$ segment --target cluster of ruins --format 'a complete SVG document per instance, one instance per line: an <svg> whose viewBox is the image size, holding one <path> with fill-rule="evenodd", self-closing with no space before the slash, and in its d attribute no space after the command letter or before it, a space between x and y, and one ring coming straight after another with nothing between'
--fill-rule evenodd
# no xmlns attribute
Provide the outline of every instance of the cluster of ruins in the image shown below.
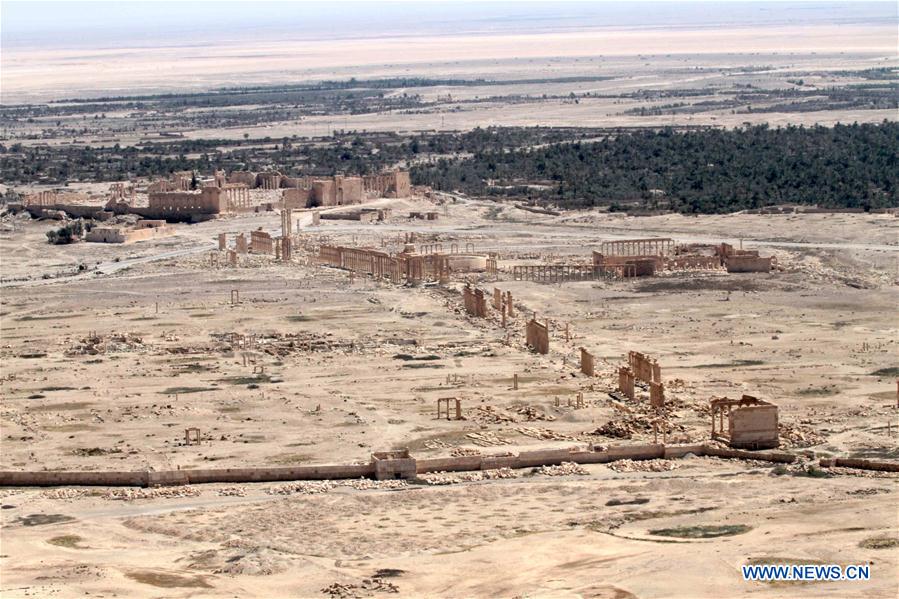
<svg viewBox="0 0 899 599"><path fill-rule="evenodd" d="M776 263L774 257L761 257L756 250L737 249L726 243L716 244L689 244L679 245L670 237L606 241L601 243L599 250L592 251L592 263L553 263L516 265L512 267L513 280L547 283L556 283L604 278L624 278L654 276L663 272L694 271L725 271L729 273L748 272L769 272Z"/></svg>
<svg viewBox="0 0 899 599"><path fill-rule="evenodd" d="M142 219L137 221L133 228L117 226L94 226L85 236L85 241L90 242L113 243L129 243L168 236L174 234L173 228L167 225L167 220L156 220Z"/></svg>
<svg viewBox="0 0 899 599"><path fill-rule="evenodd" d="M602 243L599 251L593 251L593 266L601 272L613 274L620 277L632 277L651 276L663 271L704 270L718 270L723 269L729 272L770 272L774 258L760 258L758 251L737 249L727 243L715 244L691 244L679 245L669 238L648 238L642 239L607 241Z"/></svg>
<svg viewBox="0 0 899 599"><path fill-rule="evenodd" d="M337 206L356 204L375 198L405 198L411 196L411 185L408 171L393 171L383 174L358 177L337 175L330 177L289 177L274 171L257 173L239 171L226 175L222 170L207 178L199 178L192 171L173 173L169 179L151 183L146 186L147 206L136 206L136 185L120 182L112 183L104 205L94 204L88 195L65 192L44 191L24 196L22 207L37 217L59 212L75 218L92 218L104 221L113 215L134 214L146 219L191 222L199 222L226 213L257 211L249 192L256 189L281 191L280 204L290 208L303 208ZM275 208L275 203L262 204L262 208L271 210ZM383 219L383 213L376 217Z"/></svg>

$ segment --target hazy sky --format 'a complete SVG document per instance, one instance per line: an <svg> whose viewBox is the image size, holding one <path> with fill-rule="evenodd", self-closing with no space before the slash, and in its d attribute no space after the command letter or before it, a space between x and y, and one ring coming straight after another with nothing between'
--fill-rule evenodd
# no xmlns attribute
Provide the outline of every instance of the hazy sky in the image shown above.
<svg viewBox="0 0 899 599"><path fill-rule="evenodd" d="M896 0L883 2L723 2L679 1L657 2L435 2L270 2L194 2L48 2L4 0L0 3L0 42L11 45L38 43L80 46L108 46L152 40L182 43L233 34L237 36L262 33L301 38L350 37L360 35L447 34L580 29L590 27L710 27L719 24L797 24L867 22L896 20L897 6Z"/></svg>

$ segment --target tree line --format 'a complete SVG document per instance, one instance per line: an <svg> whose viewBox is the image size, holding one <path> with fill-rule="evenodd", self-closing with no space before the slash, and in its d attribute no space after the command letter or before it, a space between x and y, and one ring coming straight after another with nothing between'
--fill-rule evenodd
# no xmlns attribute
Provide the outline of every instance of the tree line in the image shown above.
<svg viewBox="0 0 899 599"><path fill-rule="evenodd" d="M465 158L444 158L416 166L412 172L413 182L442 190L457 190L476 195L517 197L570 209L604 205L614 210L630 206L669 209L685 213L722 213L788 203L815 205L832 208L878 208L899 206L899 123L886 121L876 124L773 128L763 125L726 130L722 129L679 131L665 129L632 131L608 136L598 141L580 141L509 150L486 150Z"/></svg>

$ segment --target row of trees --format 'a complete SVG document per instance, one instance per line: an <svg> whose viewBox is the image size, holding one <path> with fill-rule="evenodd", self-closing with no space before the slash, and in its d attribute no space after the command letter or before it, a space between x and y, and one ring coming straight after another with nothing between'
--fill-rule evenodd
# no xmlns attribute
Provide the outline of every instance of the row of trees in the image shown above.
<svg viewBox="0 0 899 599"><path fill-rule="evenodd" d="M899 206L899 123L886 121L880 124L774 128L763 125L730 130L672 131L637 131L608 136L600 141L553 144L537 148L478 152L469 158L447 158L413 168L413 182L444 190L458 190L481 195L511 195L573 208L638 204L645 207L664 207L687 213L721 213L785 203L814 204L826 207L877 208Z"/></svg>

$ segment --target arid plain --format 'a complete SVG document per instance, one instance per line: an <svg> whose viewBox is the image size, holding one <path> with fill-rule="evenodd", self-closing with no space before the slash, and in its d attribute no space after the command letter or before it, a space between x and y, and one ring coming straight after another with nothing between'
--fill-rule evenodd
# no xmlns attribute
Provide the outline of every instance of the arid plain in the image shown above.
<svg viewBox="0 0 899 599"><path fill-rule="evenodd" d="M3 469L171 469L365 462L372 451L406 446L417 456L514 452L536 447L652 442L643 400L625 407L611 396L615 368L633 348L658 356L668 382L673 441L687 443L708 440L708 398L745 393L775 401L780 406L782 447L830 455L896 458L897 437L894 378L875 374L896 364L896 219L890 215L831 214L625 217L586 211L555 217L461 197L438 204L420 197L379 202L396 212L435 209L442 219L365 224L331 221L312 228L309 214L299 213L300 236L315 242L380 247L414 231L422 243L467 244L501 255L499 277L472 275L484 286L513 291L518 311L508 326L464 315L457 281L447 286L399 287L312 264L302 255L291 265L252 255L236 268L210 266L208 254L218 233L279 227L278 215L242 215L186 226L174 238L122 247L91 244L22 252L41 243L44 226L28 221L7 222L2 242L5 276L28 273L28 279L8 283L3 293ZM577 472L514 471L513 479L471 480L451 475L423 484L270 483L141 489L4 490L4 594L72 593L185 596L248 592L310 596L335 583L356 585L358 593L388 593L387 582L406 595L671 597L670 580L678 580L679 596L790 595L843 596L858 583L818 583L800 587L741 582L739 565L773 560L874 564L866 595L888 597L896 592L897 549L870 549L896 531L895 476L836 469L821 477L809 457L789 466L698 457L585 467ZM514 281L502 270L540 258L583 260L602 240L665 235L683 242L728 241L776 255L779 269L765 274L689 273L644 279L573 282L554 285ZM651 531L702 524L746 526L745 534L693 541L653 535ZM549 355L534 355L523 345L524 322L533 312L554 322ZM255 333L261 341L250 366L222 340L230 332ZM436 420L436 399L461 397L465 421ZM577 373L578 347L588 347L600 360L595 378ZM627 440L597 431L608 422L631 422ZM199 426L204 444L184 446L183 429ZM87 265L83 274L53 278L73 260ZM90 350L90 336L108 339L102 354ZM579 391L587 404L576 410L568 404ZM240 303L231 305L230 290L240 290Z"/></svg>
<svg viewBox="0 0 899 599"><path fill-rule="evenodd" d="M0 471L158 471L367 463L373 452L407 447L415 457L496 455L548 448L710 444L710 398L750 395L778 404L780 450L798 456L792 464L704 456L425 475L414 481L364 480L210 484L151 488L81 487L0 489L2 596L172 597L590 597L601 599L680 597L895 597L899 591L899 478L893 473L819 466L820 458L845 457L895 461L899 456L897 388L899 221L893 213L828 213L628 216L599 209L538 213L507 202L416 189L411 198L377 199L366 207L391 209L385 223L326 219L313 226L312 210L294 210L296 245L292 262L249 253L231 267L215 240L257 230L278 234L283 223L277 211L225 215L199 224L174 224L172 236L131 244L47 245L46 231L58 224L7 213L0 223L0 433ZM185 125L186 119L228 113L212 106L161 115L161 124L132 126L147 115L124 110L17 121L3 126L3 144L125 146L166 134L190 141L324 137L334 131L463 131L480 126L634 127L823 124L896 120L895 109L744 112L727 107L651 115L671 100L631 96L637 90L681 89L697 106L732 88L821 89L865 83L855 72L896 67L894 26L794 26L759 29L619 31L284 41L250 39L157 48L86 49L77 55L51 49L3 48L3 104L130 94L196 91L222 86L388 77L483 78L491 84L418 88L422 109L315 115L248 125ZM728 244L776 257L771 273L701 271L547 284L513 279L515 265L587 262L604 241L661 237L683 244ZM411 233L418 252L435 243L497 256L497 273L458 273L445 283L402 286L321 264L317 251L324 244L402 251ZM618 371L632 350L658 358L666 383L666 431L654 431L646 388L631 401L618 394ZM871 564L871 580L803 583L745 582L740 565L765 564ZM463 309L465 283L513 293L516 312L503 327L499 311L475 319ZM535 355L525 344L525 325L532 316L549 323L549 353ZM459 398L462 420L437 418L437 401ZM580 347L597 357L594 377L579 372ZM253 205L278 204L281 192L253 189ZM109 183L73 182L66 190L105 194ZM252 349L237 349L232 336L254 336ZM199 428L201 444L184 443L187 428ZM49 184L14 186L23 193L49 190ZM434 221L407 218L411 211L438 214Z"/></svg>

